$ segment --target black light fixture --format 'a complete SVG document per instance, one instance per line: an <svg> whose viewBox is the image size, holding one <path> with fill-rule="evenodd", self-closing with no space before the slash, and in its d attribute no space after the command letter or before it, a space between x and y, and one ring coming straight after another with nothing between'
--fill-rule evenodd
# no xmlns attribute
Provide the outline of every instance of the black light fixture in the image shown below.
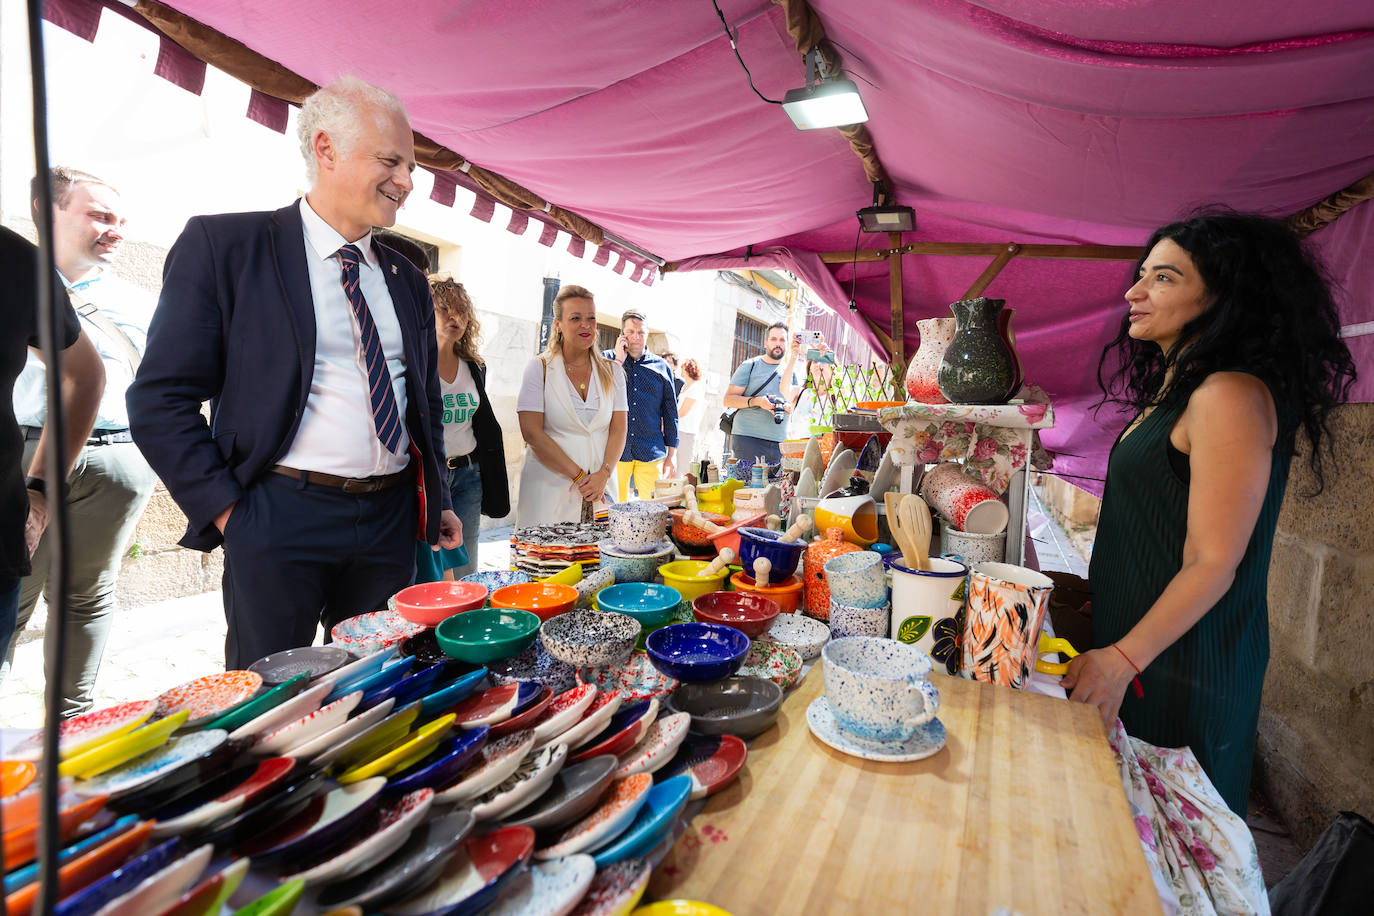
<svg viewBox="0 0 1374 916"><path fill-rule="evenodd" d="M916 228L916 215L914 209L908 206L889 203L892 196L882 182L874 182L874 191L873 204L856 212L862 232L914 232Z"/></svg>
<svg viewBox="0 0 1374 916"><path fill-rule="evenodd" d="M832 76L828 74L825 62L818 47L813 47L805 56L805 87L788 90L781 105L798 129L803 130L841 126L866 122L868 116L855 83L838 75Z"/></svg>

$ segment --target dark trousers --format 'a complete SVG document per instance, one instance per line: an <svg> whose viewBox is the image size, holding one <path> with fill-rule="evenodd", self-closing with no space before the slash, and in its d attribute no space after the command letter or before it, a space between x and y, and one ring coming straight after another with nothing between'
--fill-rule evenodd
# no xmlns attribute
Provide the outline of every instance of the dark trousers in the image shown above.
<svg viewBox="0 0 1374 916"><path fill-rule="evenodd" d="M0 657L4 657L8 650L11 640L15 635L17 610L19 602L21 579L0 576Z"/></svg>
<svg viewBox="0 0 1374 916"><path fill-rule="evenodd" d="M354 494L269 473L249 488L232 513L226 526L223 596L228 627L225 650L227 670L241 669L267 654L313 644L317 624L324 626L326 643L333 625L347 618L386 607L388 598L412 581L418 506L411 483L368 494Z"/></svg>

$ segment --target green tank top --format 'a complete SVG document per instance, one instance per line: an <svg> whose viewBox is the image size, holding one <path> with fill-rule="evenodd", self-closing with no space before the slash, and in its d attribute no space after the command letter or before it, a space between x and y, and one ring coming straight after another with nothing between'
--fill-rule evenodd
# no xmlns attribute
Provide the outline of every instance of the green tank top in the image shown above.
<svg viewBox="0 0 1374 916"><path fill-rule="evenodd" d="M1268 655L1267 577L1273 536L1285 489L1289 465L1288 450L1276 446L1262 509L1230 589L1196 624L1142 672L1143 699L1128 689L1120 714L1128 734L1161 747L1189 746L1229 806L1243 817L1246 807L1262 686ZM1171 461L1169 435L1185 405L1157 409L1112 448L1090 571L1095 648L1103 648L1123 637L1145 614L1180 569L1187 528L1189 481ZM1226 518L1208 522L1227 525Z"/></svg>

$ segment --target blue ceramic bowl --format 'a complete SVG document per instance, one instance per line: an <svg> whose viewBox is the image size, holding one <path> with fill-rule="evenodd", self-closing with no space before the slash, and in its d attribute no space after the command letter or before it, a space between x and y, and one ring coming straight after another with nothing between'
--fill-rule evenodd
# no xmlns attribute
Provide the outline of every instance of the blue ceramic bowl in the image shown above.
<svg viewBox="0 0 1374 916"><path fill-rule="evenodd" d="M767 558L771 564L770 582L777 583L794 574L807 545L804 541L780 542L781 533L758 527L744 527L739 529L740 537L739 555L741 564L748 575L753 577L754 561L760 557Z"/></svg>
<svg viewBox="0 0 1374 916"><path fill-rule="evenodd" d="M531 575L518 570L492 570L472 573L462 577L460 581L473 582L485 586L488 590L489 595L498 589L509 585L527 583L533 581Z"/></svg>
<svg viewBox="0 0 1374 916"><path fill-rule="evenodd" d="M489 726L484 725L468 730L463 730L440 744L439 748L413 766L391 778L383 791L390 797L399 797L421 788L441 786L453 781L470 763L486 743L490 730Z"/></svg>
<svg viewBox="0 0 1374 916"><path fill-rule="evenodd" d="M180 838L174 837L156 846L102 877L91 885L59 901L54 911L59 916L91 916L107 904L138 886L141 882L155 874L171 863L181 852L182 842Z"/></svg>
<svg viewBox="0 0 1374 916"><path fill-rule="evenodd" d="M392 685L409 675L416 662L416 658L412 656L394 661L373 674L347 685L336 685L324 700L323 706L349 693L360 690L367 694Z"/></svg>
<svg viewBox="0 0 1374 916"><path fill-rule="evenodd" d="M650 634L646 641L646 650L652 664L661 672L686 683L714 680L730 676L738 670L750 650L751 640L735 628L719 624L699 623L685 623L665 627Z"/></svg>
<svg viewBox="0 0 1374 916"><path fill-rule="evenodd" d="M617 839L593 854L598 868L626 859L642 856L651 851L674 826L689 797L692 786L692 777L686 773L657 783L651 788L633 821Z"/></svg>
<svg viewBox="0 0 1374 916"><path fill-rule="evenodd" d="M452 683L430 693L422 698L419 718L422 722L434 718L471 695L482 683L488 672L486 668L480 668L460 677Z"/></svg>
<svg viewBox="0 0 1374 916"><path fill-rule="evenodd" d="M437 682L444 670L443 664L433 664L392 684L364 693L355 711L363 711L377 705L390 697L395 699L394 706L402 706L414 699L418 699L428 693Z"/></svg>
<svg viewBox="0 0 1374 916"><path fill-rule="evenodd" d="M681 593L668 586L642 582L629 582L610 586L599 592L595 600L600 610L621 613L635 618L643 627L654 627L667 623L683 599Z"/></svg>
<svg viewBox="0 0 1374 916"><path fill-rule="evenodd" d="M616 583L639 582L652 582L660 566L674 559L674 547L671 541L664 541L653 551L641 554L632 554L620 550L608 539L598 543L600 562L599 569L613 571Z"/></svg>

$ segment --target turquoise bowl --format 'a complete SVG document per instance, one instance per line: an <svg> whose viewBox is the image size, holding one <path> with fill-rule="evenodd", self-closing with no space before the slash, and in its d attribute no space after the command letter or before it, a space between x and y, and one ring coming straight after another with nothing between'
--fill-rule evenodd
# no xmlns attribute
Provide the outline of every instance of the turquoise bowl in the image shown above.
<svg viewBox="0 0 1374 916"><path fill-rule="evenodd" d="M644 628L661 626L669 621L682 601L682 593L668 586L642 582L630 582L606 587L596 594L596 600L599 610L625 614L638 620Z"/></svg>
<svg viewBox="0 0 1374 916"><path fill-rule="evenodd" d="M531 612L514 609L479 609L448 617L436 627L435 634L441 648L449 657L473 664L483 664L517 655L532 645L538 633L541 623L540 618Z"/></svg>

